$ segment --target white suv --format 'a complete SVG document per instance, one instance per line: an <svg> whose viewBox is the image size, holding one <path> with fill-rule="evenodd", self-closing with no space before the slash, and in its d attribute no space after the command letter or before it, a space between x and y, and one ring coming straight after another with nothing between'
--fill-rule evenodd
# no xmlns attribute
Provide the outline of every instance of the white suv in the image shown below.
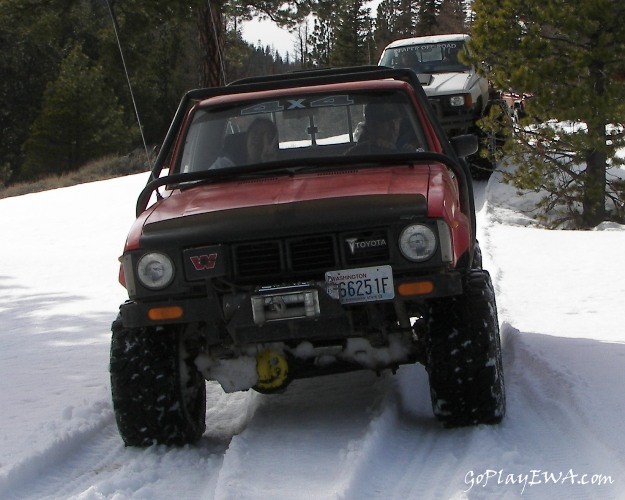
<svg viewBox="0 0 625 500"><path fill-rule="evenodd" d="M473 67L467 65L458 58L459 53L467 50L466 43L470 37L464 34L449 34L411 38L394 41L384 49L378 65L396 68L409 68L418 74L421 83L446 132L451 136L462 134L472 130L477 120L481 118L488 104L489 98L489 87L488 80L477 73Z"/></svg>

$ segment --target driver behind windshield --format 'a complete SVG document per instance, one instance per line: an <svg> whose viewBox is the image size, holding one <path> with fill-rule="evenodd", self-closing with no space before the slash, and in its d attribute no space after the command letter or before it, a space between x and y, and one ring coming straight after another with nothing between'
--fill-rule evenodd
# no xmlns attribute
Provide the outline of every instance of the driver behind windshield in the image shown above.
<svg viewBox="0 0 625 500"><path fill-rule="evenodd" d="M348 153L353 155L373 153L386 153L415 151L416 147L412 144L402 144L400 140L400 131L402 123L402 115L397 105L385 103L369 103L365 109L365 121L362 127L362 132L358 144L349 150Z"/></svg>

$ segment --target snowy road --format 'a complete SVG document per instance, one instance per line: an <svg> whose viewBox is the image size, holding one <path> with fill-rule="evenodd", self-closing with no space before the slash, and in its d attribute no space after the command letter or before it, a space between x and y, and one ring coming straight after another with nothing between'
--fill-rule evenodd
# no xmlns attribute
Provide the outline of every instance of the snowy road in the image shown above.
<svg viewBox="0 0 625 500"><path fill-rule="evenodd" d="M0 465L0 499L74 498L79 499L173 498L238 499L467 499L496 498L564 499L577 498L625 499L625 395L625 332L620 315L625 287L625 270L614 265L616 248L625 249L625 228L618 226L590 232L551 232L523 226L523 218L513 208L524 205L496 178L477 186L479 239L498 293L509 414L500 426L445 430L432 418L426 373L421 366L401 367L395 376L364 372L293 382L284 395L262 395L252 392L225 395L218 386L208 384L207 432L196 447L125 449L116 429L109 399L108 363L108 327L125 292L116 282L117 260L134 211L134 201L146 177L140 175L0 201L0 234L5 235L0 251Z"/></svg>

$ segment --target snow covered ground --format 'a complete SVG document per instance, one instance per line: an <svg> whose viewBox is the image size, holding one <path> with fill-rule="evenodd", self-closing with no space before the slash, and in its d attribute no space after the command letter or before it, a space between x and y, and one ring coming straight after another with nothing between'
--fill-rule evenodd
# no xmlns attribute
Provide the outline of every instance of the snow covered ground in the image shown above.
<svg viewBox="0 0 625 500"><path fill-rule="evenodd" d="M77 499L262 499L565 499L578 498L625 499L625 329L620 311L625 293L625 227L607 224L588 232L548 231L531 226L523 211L532 200L519 197L495 175L490 182L477 184L479 239L497 291L509 412L501 426L444 430L432 417L425 371L421 366L402 367L395 376L365 372L294 382L285 394L268 396L250 392L225 395L217 385L208 384L207 432L196 447L125 449L117 432L110 403L108 373L109 326L126 294L117 281L117 259L133 217L136 197L148 177L144 174L1 200L0 204L0 499L72 498Z"/></svg>

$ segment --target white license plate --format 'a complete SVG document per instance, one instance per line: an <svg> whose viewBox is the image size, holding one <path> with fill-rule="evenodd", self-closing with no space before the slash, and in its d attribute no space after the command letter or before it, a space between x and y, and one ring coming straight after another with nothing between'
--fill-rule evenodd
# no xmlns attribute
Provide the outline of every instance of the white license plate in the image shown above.
<svg viewBox="0 0 625 500"><path fill-rule="evenodd" d="M333 295L343 304L385 300L394 299L394 288L392 270L391 266L387 266L370 267L326 272L325 277L326 284L329 291L334 290Z"/></svg>

